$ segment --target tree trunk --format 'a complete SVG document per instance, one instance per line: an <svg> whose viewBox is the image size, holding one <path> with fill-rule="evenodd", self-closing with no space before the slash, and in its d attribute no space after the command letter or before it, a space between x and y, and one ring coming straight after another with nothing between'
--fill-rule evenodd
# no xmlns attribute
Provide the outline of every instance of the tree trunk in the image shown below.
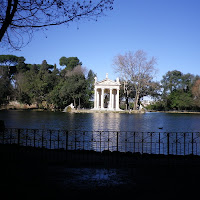
<svg viewBox="0 0 200 200"><path fill-rule="evenodd" d="M74 97L74 108L76 108L76 102Z"/></svg>
<svg viewBox="0 0 200 200"><path fill-rule="evenodd" d="M139 97L139 92L136 92L136 94L134 104L134 110L137 110L137 108Z"/></svg>
<svg viewBox="0 0 200 200"><path fill-rule="evenodd" d="M81 105L80 96L79 98L79 104L78 108L80 109Z"/></svg>
<svg viewBox="0 0 200 200"><path fill-rule="evenodd" d="M0 43L2 39L7 30L11 23L13 19L14 15L17 10L18 0L14 0L13 9L12 8L12 0L8 0L8 4L7 7L5 21L4 19L3 24L0 30Z"/></svg>

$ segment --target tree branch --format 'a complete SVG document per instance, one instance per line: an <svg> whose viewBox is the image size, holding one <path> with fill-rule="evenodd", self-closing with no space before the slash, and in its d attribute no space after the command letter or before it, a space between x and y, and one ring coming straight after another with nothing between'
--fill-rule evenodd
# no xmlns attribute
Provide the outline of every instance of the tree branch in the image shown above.
<svg viewBox="0 0 200 200"><path fill-rule="evenodd" d="M0 30L0 43L4 35L12 21L15 13L17 10L18 0L14 0L14 4L12 6L12 0L8 0L8 4L7 7L5 21L4 19L3 24Z"/></svg>
<svg viewBox="0 0 200 200"><path fill-rule="evenodd" d="M36 30L40 28L43 28L65 24L76 20L77 21L84 18L95 19L103 14L104 10L113 10L112 5L115 0L86 0L82 1L78 0L43 0L10 0L6 1L2 0L0 4L2 16L4 16L0 18L0 43L2 40L3 36L5 36L4 42L11 44L18 43L14 42L18 34L24 37L24 35L32 35L33 30Z"/></svg>

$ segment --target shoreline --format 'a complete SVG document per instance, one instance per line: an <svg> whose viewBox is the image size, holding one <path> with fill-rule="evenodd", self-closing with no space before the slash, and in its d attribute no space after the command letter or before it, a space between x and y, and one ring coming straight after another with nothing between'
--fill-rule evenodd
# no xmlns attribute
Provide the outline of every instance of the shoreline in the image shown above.
<svg viewBox="0 0 200 200"><path fill-rule="evenodd" d="M179 114L200 114L200 111L165 111L147 110L148 111L140 110L118 110L114 111L106 110L102 110L84 109L75 109L70 111L72 112L64 112L63 110L57 109L52 110L48 109L34 108L4 108L0 107L0 111L26 111L43 112L55 112L72 113L119 113L136 114L153 113L162 113Z"/></svg>
<svg viewBox="0 0 200 200"><path fill-rule="evenodd" d="M141 114L146 112L142 110L141 111L139 110L132 110L130 111L126 110L128 111L124 110L112 110L114 111L106 110L101 110L85 109L82 109L78 110L73 110L70 112L68 113L123 113L132 114L137 113Z"/></svg>
<svg viewBox="0 0 200 200"><path fill-rule="evenodd" d="M146 111L149 112L155 112L164 113L177 114L200 114L200 112L198 111Z"/></svg>

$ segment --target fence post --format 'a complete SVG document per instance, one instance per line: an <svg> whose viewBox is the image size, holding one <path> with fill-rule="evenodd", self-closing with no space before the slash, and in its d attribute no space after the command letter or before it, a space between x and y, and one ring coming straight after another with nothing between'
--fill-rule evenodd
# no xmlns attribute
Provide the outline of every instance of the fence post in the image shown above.
<svg viewBox="0 0 200 200"><path fill-rule="evenodd" d="M85 150L85 130L83 133L83 150Z"/></svg>
<svg viewBox="0 0 200 200"><path fill-rule="evenodd" d="M60 131L58 129L58 138L57 136L58 144L58 150L59 148L59 143L60 139L59 134Z"/></svg>
<svg viewBox="0 0 200 200"><path fill-rule="evenodd" d="M3 140L2 143L4 144L5 135L5 131L3 129L2 134L3 139L2 137Z"/></svg>
<svg viewBox="0 0 200 200"><path fill-rule="evenodd" d="M159 155L160 153L160 131L159 133ZM164 153L164 152L163 151L163 153Z"/></svg>
<svg viewBox="0 0 200 200"><path fill-rule="evenodd" d="M108 152L109 150L109 146L110 148L109 143L110 142L109 135L109 130L108 133ZM105 147L104 146L104 148L105 148Z"/></svg>
<svg viewBox="0 0 200 200"><path fill-rule="evenodd" d="M68 149L68 131L66 131L66 152Z"/></svg>
<svg viewBox="0 0 200 200"><path fill-rule="evenodd" d="M125 152L127 152L127 132L125 132Z"/></svg>
<svg viewBox="0 0 200 200"><path fill-rule="evenodd" d="M119 145L118 141L119 143L119 132L117 132L117 152L119 151L119 146L118 145Z"/></svg>
<svg viewBox="0 0 200 200"><path fill-rule="evenodd" d="M144 133L142 131L142 155L143 153L143 143L144 141L143 142L144 138L143 140L144 134L143 136Z"/></svg>
<svg viewBox="0 0 200 200"><path fill-rule="evenodd" d="M43 133L44 135L44 130L42 130L42 139L41 137L42 141L42 147L43 149L44 138Z"/></svg>
<svg viewBox="0 0 200 200"><path fill-rule="evenodd" d="M178 152L177 146L178 142L177 131L176 134L176 155L178 154L177 150Z"/></svg>
<svg viewBox="0 0 200 200"><path fill-rule="evenodd" d="M153 133L152 132L150 133L151 139L151 144L150 142L151 146L151 155L152 153L152 141Z"/></svg>
<svg viewBox="0 0 200 200"><path fill-rule="evenodd" d="M21 132L19 128L18 131L18 143L16 144L20 145L20 132Z"/></svg>
<svg viewBox="0 0 200 200"><path fill-rule="evenodd" d="M36 129L32 130L34 131L34 148L36 145L35 146L36 137Z"/></svg>
<svg viewBox="0 0 200 200"><path fill-rule="evenodd" d="M76 149L76 141L77 143L76 134L76 130L75 133L75 151Z"/></svg>
<svg viewBox="0 0 200 200"><path fill-rule="evenodd" d="M185 154L185 144L186 146L185 141L186 137L186 133L184 131L184 156Z"/></svg>
<svg viewBox="0 0 200 200"><path fill-rule="evenodd" d="M50 136L49 140L50 144L50 150L51 148L51 139L52 131L50 129Z"/></svg>
<svg viewBox="0 0 200 200"><path fill-rule="evenodd" d="M0 133L2 133L2 138L3 136L2 141L3 139L2 143L4 144L4 135L5 129L5 125L3 120L0 120Z"/></svg>
<svg viewBox="0 0 200 200"><path fill-rule="evenodd" d="M27 128L26 133L26 147L28 144L28 132L27 134L28 130Z"/></svg>
<svg viewBox="0 0 200 200"><path fill-rule="evenodd" d="M134 154L135 152L135 147L136 149L135 144L136 144L135 141L135 135L136 133L134 131Z"/></svg>
<svg viewBox="0 0 200 200"><path fill-rule="evenodd" d="M192 156L193 154L193 144L194 142L193 139L194 141L193 136L193 131L192 134Z"/></svg>
<svg viewBox="0 0 200 200"><path fill-rule="evenodd" d="M101 151L101 130L100 132L100 153Z"/></svg>
<svg viewBox="0 0 200 200"><path fill-rule="evenodd" d="M169 133L167 133L167 155L169 155Z"/></svg>

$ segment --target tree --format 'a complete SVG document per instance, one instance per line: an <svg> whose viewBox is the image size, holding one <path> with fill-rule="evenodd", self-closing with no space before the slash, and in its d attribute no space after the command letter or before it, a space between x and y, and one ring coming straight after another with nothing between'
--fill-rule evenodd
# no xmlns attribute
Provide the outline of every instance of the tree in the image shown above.
<svg viewBox="0 0 200 200"><path fill-rule="evenodd" d="M89 98L92 98L94 94L94 85L95 79L94 79L97 75L91 70L89 70L87 77L87 94Z"/></svg>
<svg viewBox="0 0 200 200"><path fill-rule="evenodd" d="M147 55L143 50L139 50L134 53L132 52L128 52L124 55L118 54L114 59L114 63L115 71L120 74L121 78L125 80L130 82L132 85L132 90L135 91L134 110L136 110L141 92L142 92L143 88L151 84L151 82L154 76L156 71L155 67L154 67L156 63L156 59L153 57L149 60L147 59Z"/></svg>
<svg viewBox="0 0 200 200"><path fill-rule="evenodd" d="M0 55L0 65L3 66L16 66L18 62L18 57L13 55Z"/></svg>
<svg viewBox="0 0 200 200"><path fill-rule="evenodd" d="M196 80L196 81L192 88L192 93L194 97L194 99L196 106L200 107L200 79Z"/></svg>
<svg viewBox="0 0 200 200"><path fill-rule="evenodd" d="M17 72L26 72L28 69L29 71L29 69L25 63L25 58L23 57L18 57L18 63L16 67Z"/></svg>
<svg viewBox="0 0 200 200"><path fill-rule="evenodd" d="M55 72L54 74L51 70L54 68L56 70L53 65L49 65L45 59L40 66L38 73L36 74L36 78L34 82L35 84L33 87L36 92L35 93L35 99L38 104L41 105L42 102L47 100L47 97L51 90L53 90L54 87L57 83L57 77Z"/></svg>
<svg viewBox="0 0 200 200"><path fill-rule="evenodd" d="M83 100L85 95L86 95L86 86L87 82L85 76L85 71L87 70L80 65L77 66L72 69L74 70L68 70L66 74L64 86L65 89L64 90L73 101L74 103L75 108L77 104L77 102L80 108L81 100ZM78 103L77 101L78 99Z"/></svg>
<svg viewBox="0 0 200 200"><path fill-rule="evenodd" d="M82 64L78 58L76 57L69 57L67 58L63 56L63 57L60 58L59 63L61 66L65 66L66 68L64 69L69 70L73 70L74 68L75 67L79 65L83 65Z"/></svg>
<svg viewBox="0 0 200 200"><path fill-rule="evenodd" d="M160 99L161 93L162 93L161 90L161 84L159 82L153 81L146 87L146 89L143 95L143 96L147 96L148 95L154 98L154 99L158 99L156 100Z"/></svg>
<svg viewBox="0 0 200 200"><path fill-rule="evenodd" d="M197 80L198 78L199 77L192 74L188 73L187 74L183 74L182 79L181 89L186 92L191 91L193 85L196 79Z"/></svg>
<svg viewBox="0 0 200 200"><path fill-rule="evenodd" d="M36 101L36 97L39 93L38 91L38 87L36 83L37 77L37 72L35 71L30 70L30 71L23 72L23 71L17 73L14 78L15 78L15 83L16 97L19 102L28 104L35 103Z"/></svg>
<svg viewBox="0 0 200 200"><path fill-rule="evenodd" d="M73 102L75 107L77 107L76 105L78 104L80 108L81 100L85 96L86 86L86 81L84 76L77 75L73 75L69 77L68 77L63 86L61 90L61 93L65 93L68 97L69 99L70 97Z"/></svg>
<svg viewBox="0 0 200 200"><path fill-rule="evenodd" d="M62 109L74 101L74 106L78 105L82 107L91 107L90 98L92 98L94 77L96 75L90 70L87 77L86 75L86 68L76 64L82 64L78 58L74 57L66 58L68 62L67 63L66 68L64 72L57 69L56 65L52 65L48 64L46 60L42 60L42 64L27 64L24 57L18 57L11 55L2 55L0 58L0 105L8 103L12 98L22 103L30 104L34 103L43 108L57 108ZM16 70L14 71L10 70L12 66Z"/></svg>
<svg viewBox="0 0 200 200"><path fill-rule="evenodd" d="M193 104L192 98L192 94L189 92L185 92L181 90L176 90L178 91L174 91L168 96L169 106L170 109L180 110L184 110L184 109L188 110L188 109L192 108Z"/></svg>
<svg viewBox="0 0 200 200"><path fill-rule="evenodd" d="M13 90L10 80L8 73L8 69L4 67L0 66L0 105L3 104L7 104L9 100L9 98L11 95L13 91Z"/></svg>
<svg viewBox="0 0 200 200"><path fill-rule="evenodd" d="M60 92L61 90L61 89L63 86L63 81L60 81L58 85L56 85L52 91L48 94L47 99L48 103L53 104L54 106L54 108L63 108L66 106L64 105L69 105L70 103L69 99L66 95L66 99L63 95L62 97ZM65 95L65 94L66 93L62 94Z"/></svg>
<svg viewBox="0 0 200 200"><path fill-rule="evenodd" d="M168 93L172 93L173 91L181 88L182 76L183 76L182 72L175 70L171 71L168 71L165 76L164 74L162 81L161 79L161 83L162 85L164 90L163 92L164 94Z"/></svg>
<svg viewBox="0 0 200 200"><path fill-rule="evenodd" d="M73 1L69 0L8 0L0 0L0 42L4 42L7 46L8 44L15 49L19 49L25 44L31 40L34 31L43 28L64 24L68 24L73 21L78 21L82 19L93 19L97 20L97 18L104 14L104 10L112 10L112 7L114 0L100 0L96 1L88 0L82 0L84 1L76 0ZM23 41L27 39L27 42Z"/></svg>
<svg viewBox="0 0 200 200"><path fill-rule="evenodd" d="M92 104L91 101L94 97L94 85L95 79L94 79L97 75L91 70L89 70L86 81L86 94L84 95L85 107L90 108L94 106Z"/></svg>
<svg viewBox="0 0 200 200"><path fill-rule="evenodd" d="M0 55L0 92L1 90L0 99L0 105L8 103L10 99L14 92L12 83L13 79L13 76L16 72L16 66L18 63L19 57L12 55Z"/></svg>
<svg viewBox="0 0 200 200"><path fill-rule="evenodd" d="M44 60L41 65L33 65L29 64L29 65L26 64L27 71L21 70L20 69L14 77L15 81L16 94L17 100L21 102L22 103L28 103L26 104L36 103L40 106L44 100L46 103L49 94L53 89L58 82L59 82L58 71L56 67L52 65L49 65L46 60Z"/></svg>
<svg viewBox="0 0 200 200"><path fill-rule="evenodd" d="M180 90L179 89L184 91L188 91L190 90L195 79L195 77L194 75L189 73L185 74L184 75L181 71L176 70L170 71L169 71L164 75L162 80L161 81L162 87L163 85L164 93L171 93L176 90Z"/></svg>
<svg viewBox="0 0 200 200"><path fill-rule="evenodd" d="M195 95L193 89L194 89L195 81L198 80L198 76L189 73L185 74L184 75L181 71L175 70L171 71L169 71L164 75L162 80L161 81L162 86L163 90L162 99L162 104L165 109L165 110L172 109L179 109L177 110L184 109L195 109L195 103L194 98L195 100Z"/></svg>
<svg viewBox="0 0 200 200"><path fill-rule="evenodd" d="M86 69L80 65L77 66L72 69L74 70L68 70L65 72L65 76L60 75L59 78L59 82L54 86L53 90L49 92L49 94L47 98L49 103L53 104L56 108L60 108L62 109L68 105L72 103L73 103L75 107L79 106L79 107L83 106L87 106L89 105L88 90L87 92L88 85L88 81L85 76ZM63 71L62 69L61 74Z"/></svg>
<svg viewBox="0 0 200 200"><path fill-rule="evenodd" d="M1 70L6 70L9 78L11 78L14 73L16 73L16 65L18 64L19 58L19 57L12 55L0 55L0 62Z"/></svg>

